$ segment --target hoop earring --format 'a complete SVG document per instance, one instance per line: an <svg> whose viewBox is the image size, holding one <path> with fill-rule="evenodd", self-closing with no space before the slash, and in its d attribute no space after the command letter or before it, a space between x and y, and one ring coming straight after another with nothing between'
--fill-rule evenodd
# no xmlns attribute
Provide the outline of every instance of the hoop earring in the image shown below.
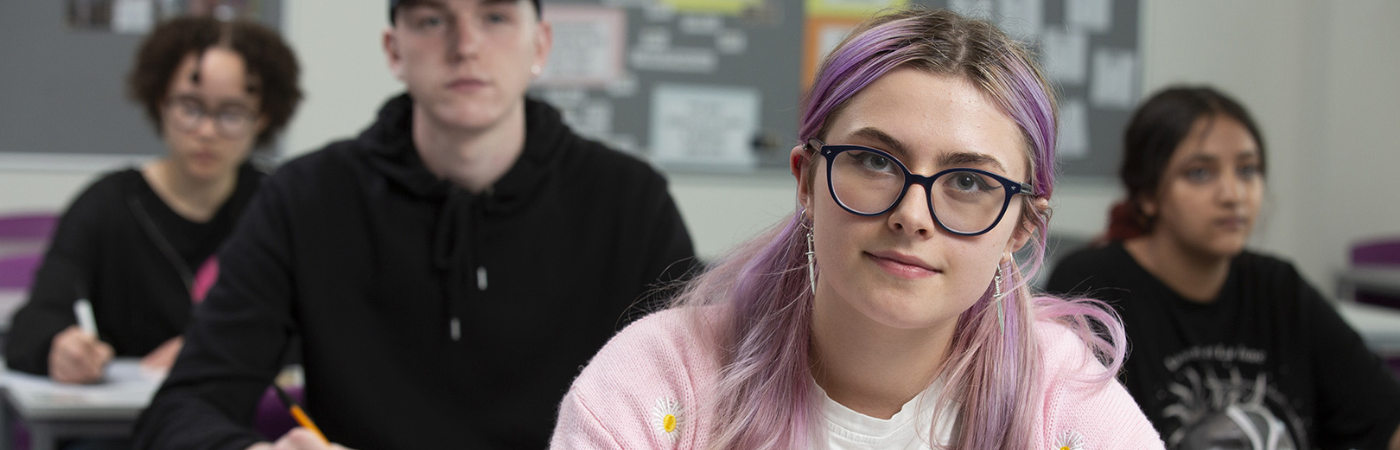
<svg viewBox="0 0 1400 450"><path fill-rule="evenodd" d="M811 292L815 295L816 287L816 282L815 265L814 238L813 234L809 229L806 234L806 240L807 250L806 254Z"/></svg>
<svg viewBox="0 0 1400 450"><path fill-rule="evenodd" d="M1004 314L1003 309L1003 304L1002 300L1005 295L1001 290L1002 278L1002 267L1000 262L997 267L997 271L994 280L994 293L993 297L996 304L998 321L1002 333L1004 334L1005 330Z"/></svg>

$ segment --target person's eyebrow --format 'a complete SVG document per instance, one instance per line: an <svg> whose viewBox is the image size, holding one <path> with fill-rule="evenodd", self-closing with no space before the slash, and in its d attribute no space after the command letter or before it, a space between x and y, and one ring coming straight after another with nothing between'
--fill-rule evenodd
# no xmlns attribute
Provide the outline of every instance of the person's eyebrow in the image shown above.
<svg viewBox="0 0 1400 450"><path fill-rule="evenodd" d="M1216 156L1211 154L1203 153L1195 153L1188 156L1185 163L1194 163L1199 162L1212 163L1220 159Z"/></svg>
<svg viewBox="0 0 1400 450"><path fill-rule="evenodd" d="M1007 174L1007 169L1000 161L988 154L968 151L960 151L943 154L938 161L938 167L942 168L965 167L969 166L982 167L988 167L1001 174ZM853 136L859 137L877 142L882 149L892 154L902 161L909 161L912 153L903 142L889 134L877 128L871 127L864 127L854 132Z"/></svg>
<svg viewBox="0 0 1400 450"><path fill-rule="evenodd" d="M1000 161L988 154L968 151L959 151L944 154L939 159L939 168L946 168L964 167L973 166L974 168L981 167L987 167L995 169L993 171L1004 176L1010 175L1006 168Z"/></svg>
<svg viewBox="0 0 1400 450"><path fill-rule="evenodd" d="M862 138L876 142L882 150L892 154L902 161L907 161L911 154L908 148L898 139L879 129L871 127L864 127L855 131L852 136Z"/></svg>
<svg viewBox="0 0 1400 450"><path fill-rule="evenodd" d="M398 7L407 9L418 8L428 8L440 11L447 11L448 9L447 5L442 0L409 0L404 2Z"/></svg>

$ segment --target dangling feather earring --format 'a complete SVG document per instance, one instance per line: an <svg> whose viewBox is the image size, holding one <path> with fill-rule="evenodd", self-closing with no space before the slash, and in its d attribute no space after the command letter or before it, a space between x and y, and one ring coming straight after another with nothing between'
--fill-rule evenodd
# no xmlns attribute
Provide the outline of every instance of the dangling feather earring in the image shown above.
<svg viewBox="0 0 1400 450"><path fill-rule="evenodd" d="M1002 268L999 262L994 280L994 293L993 297L996 304L998 321L1003 334L1005 330L1003 307L1003 303L1002 300L1005 294L1001 291L1002 277Z"/></svg>
<svg viewBox="0 0 1400 450"><path fill-rule="evenodd" d="M806 255L809 274L809 281L813 295L815 295L816 287L815 276L815 264L814 260L815 256L814 249L814 239L813 234L809 229L806 234L806 238L807 250Z"/></svg>

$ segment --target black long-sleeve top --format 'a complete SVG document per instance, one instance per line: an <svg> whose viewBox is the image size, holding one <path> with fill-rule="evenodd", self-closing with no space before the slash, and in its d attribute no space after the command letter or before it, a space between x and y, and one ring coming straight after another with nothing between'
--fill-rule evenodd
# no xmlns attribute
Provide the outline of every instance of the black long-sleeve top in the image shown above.
<svg viewBox="0 0 1400 450"><path fill-rule="evenodd" d="M181 217L159 198L136 168L106 174L82 192L62 216L30 291L27 303L14 315L5 348L7 364L13 369L41 375L48 375L48 357L54 335L76 323L72 305L77 298L87 297L93 305L100 340L110 344L118 356L144 356L164 342L182 333L189 320L192 302L190 286L195 272L230 234L264 176L247 164L240 168L235 190L208 222L198 223Z"/></svg>

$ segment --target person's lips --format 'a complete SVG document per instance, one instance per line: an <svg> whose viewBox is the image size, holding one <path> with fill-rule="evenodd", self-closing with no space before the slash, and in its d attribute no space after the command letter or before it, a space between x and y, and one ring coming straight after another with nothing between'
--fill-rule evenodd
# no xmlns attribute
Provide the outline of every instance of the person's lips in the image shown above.
<svg viewBox="0 0 1400 450"><path fill-rule="evenodd" d="M1240 216L1230 216L1215 219L1214 224L1222 228L1230 230L1238 230L1246 228L1250 222L1246 217Z"/></svg>
<svg viewBox="0 0 1400 450"><path fill-rule="evenodd" d="M885 271L899 277L911 279L922 278L938 274L942 272L930 264L914 256L895 251L877 251L865 253L869 258Z"/></svg>
<svg viewBox="0 0 1400 450"><path fill-rule="evenodd" d="M447 88L451 90L472 90L486 87L488 84L484 79L473 77L459 77L452 80L447 84Z"/></svg>

